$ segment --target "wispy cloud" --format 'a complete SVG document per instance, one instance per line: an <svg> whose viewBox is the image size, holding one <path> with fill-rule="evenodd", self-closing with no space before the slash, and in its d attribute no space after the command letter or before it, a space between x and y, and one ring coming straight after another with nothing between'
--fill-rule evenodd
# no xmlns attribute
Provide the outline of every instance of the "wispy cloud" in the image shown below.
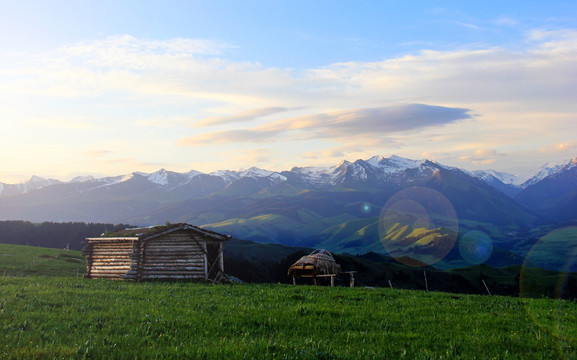
<svg viewBox="0 0 577 360"><path fill-rule="evenodd" d="M108 150L88 150L82 152L83 155L89 158L101 158L106 156L110 154L112 152Z"/></svg>
<svg viewBox="0 0 577 360"><path fill-rule="evenodd" d="M471 118L468 109L452 108L419 104L405 104L401 105L374 108L354 109L343 111L317 114L280 120L250 129L220 131L202 134L180 140L180 145L196 145L208 143L221 143L273 141L276 137L298 132L293 138L312 140L342 138L353 139L372 134L379 136L390 133L395 133L448 124L457 121Z"/></svg>
<svg viewBox="0 0 577 360"><path fill-rule="evenodd" d="M519 22L517 19L511 17L505 16L498 18L495 20L494 21L495 24L503 26L507 26L511 27L516 26L520 23Z"/></svg>
<svg viewBox="0 0 577 360"><path fill-rule="evenodd" d="M561 144L569 150L577 129L575 91L577 87L577 31L537 29L527 33L526 39L513 49L476 45L472 48L461 47L452 51L425 50L379 61L338 62L304 70L280 69L253 62L235 62L225 57L231 46L220 42L190 39L150 40L121 35L73 44L40 54L17 54L0 59L0 94L5 101L0 109L0 126L12 130L15 118L21 123L55 127L63 148L78 150L50 154L56 158L77 156L77 163L89 168L100 160L113 160L112 154L102 154L91 162L85 159L92 149L112 149L115 156L134 166L164 157L192 163L207 158L195 147L218 143L221 154L244 153L248 158L267 160L250 149L266 149L277 154L278 161L285 163L298 152L304 157L331 162L342 156L397 152L401 155L429 153L448 154L457 151L451 161L478 164L511 156L507 149L550 149L543 144ZM0 152L8 153L15 142L8 138ZM102 143L102 138L120 144L114 148ZM476 149L494 149L495 153L476 153ZM224 169L230 156L220 156ZM502 25L513 25L513 21L502 18ZM18 126L18 134L26 134L25 126ZM74 136L64 136L69 129L74 129ZM552 137L543 139L545 128ZM291 149L290 156L281 150Z"/></svg>
<svg viewBox="0 0 577 360"><path fill-rule="evenodd" d="M242 129L238 130L226 130L201 134L179 139L176 143L181 146L194 146L210 144L242 143L248 143L271 142L278 136L282 134L285 130L271 130L267 131L261 130L245 130Z"/></svg>
<svg viewBox="0 0 577 360"><path fill-rule="evenodd" d="M223 154L234 162L242 164L265 164L269 162L274 159L274 155L269 149L263 148L253 148L251 149L247 149L232 151L225 151Z"/></svg>
<svg viewBox="0 0 577 360"><path fill-rule="evenodd" d="M496 159L499 157L505 156L505 154L498 153L495 149L479 149L471 153L459 156L460 161L472 163L472 164L489 165L495 163Z"/></svg>
<svg viewBox="0 0 577 360"><path fill-rule="evenodd" d="M540 148L539 151L542 153L564 153L569 155L570 154L577 154L577 141L568 141L564 142L551 144L549 144Z"/></svg>
<svg viewBox="0 0 577 360"><path fill-rule="evenodd" d="M212 117L204 119L194 124L199 127L205 126L216 125L233 123L237 123L241 122L250 121L263 117L284 112L291 110L284 107L266 107L268 108L263 108L247 110L233 115L225 116Z"/></svg>

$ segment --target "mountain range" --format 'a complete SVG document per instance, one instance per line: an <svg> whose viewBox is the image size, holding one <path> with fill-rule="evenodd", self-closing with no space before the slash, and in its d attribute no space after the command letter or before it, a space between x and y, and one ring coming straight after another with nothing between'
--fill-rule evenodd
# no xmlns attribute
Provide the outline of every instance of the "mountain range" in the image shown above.
<svg viewBox="0 0 577 360"><path fill-rule="evenodd" d="M239 171L222 170L207 174L196 171L177 173L162 169L153 173L135 173L106 178L79 177L67 182L35 177L21 184L0 184L0 220L105 222L150 225L171 222L187 222L244 239L295 246L323 247L333 251L354 253L385 252L379 233L379 223L388 208L387 201L399 194L406 194L401 208L393 206L395 212L406 211L403 206L411 203L411 214L424 213L429 226L443 227L449 216L457 220L459 237L470 231L479 231L489 235L494 245L493 254L502 254L487 261L500 264L525 253L536 240L531 229L541 226L559 224L577 219L577 158L558 165L542 167L529 178L522 178L502 172L490 171L470 171L443 165L431 160L414 160L393 156L389 157L375 156L367 160L345 161L331 167L295 167L290 170L278 172L255 168ZM412 233L418 233L422 220L409 216ZM428 189L427 195L415 198L406 197L413 189ZM454 246L447 259L459 260L458 247ZM429 243L419 242L420 250L437 243L438 239L431 238ZM453 212L441 211L440 207L451 207Z"/></svg>

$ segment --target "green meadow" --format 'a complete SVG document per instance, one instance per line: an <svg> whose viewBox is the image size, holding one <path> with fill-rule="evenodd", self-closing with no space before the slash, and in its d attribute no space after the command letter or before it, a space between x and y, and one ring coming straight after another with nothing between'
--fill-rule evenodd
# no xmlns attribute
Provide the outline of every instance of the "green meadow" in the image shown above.
<svg viewBox="0 0 577 360"><path fill-rule="evenodd" d="M22 277L0 276L0 359L151 359L174 358L207 359L557 359L577 359L577 303L573 301L455 294L381 288L314 287L273 284L216 285L203 283L139 283L64 277Z"/></svg>
<svg viewBox="0 0 577 360"><path fill-rule="evenodd" d="M86 269L86 262L80 251L67 251L63 249L58 249L20 245L0 244L0 276L33 276L38 275L47 276L82 277Z"/></svg>
<svg viewBox="0 0 577 360"><path fill-rule="evenodd" d="M168 358L209 359L577 359L577 301L539 298L540 291L524 292L534 298L470 295L370 287L325 287L260 284L215 285L210 283L176 282L141 283L83 279L84 262L80 252L63 250L0 244L0 359L164 359ZM551 280L540 271L528 270L522 273L521 283L554 285L558 276L551 275ZM476 279L478 273L465 274Z"/></svg>

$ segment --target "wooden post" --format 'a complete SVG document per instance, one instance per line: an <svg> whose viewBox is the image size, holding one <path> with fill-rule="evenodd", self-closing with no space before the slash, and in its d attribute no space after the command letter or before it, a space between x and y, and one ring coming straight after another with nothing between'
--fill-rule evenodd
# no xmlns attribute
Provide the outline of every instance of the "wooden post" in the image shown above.
<svg viewBox="0 0 577 360"><path fill-rule="evenodd" d="M392 284L390 280L388 280L389 285L392 290L393 288Z"/></svg>
<svg viewBox="0 0 577 360"><path fill-rule="evenodd" d="M428 284L426 275L426 271L425 270L423 271L424 275L426 290L428 293Z"/></svg>
<svg viewBox="0 0 577 360"><path fill-rule="evenodd" d="M223 250L223 242L219 242L219 251L218 255L219 257L219 264L220 270L224 275L224 267Z"/></svg>
<svg viewBox="0 0 577 360"><path fill-rule="evenodd" d="M490 292L488 287L483 278L482 281L482 282L489 296L491 296L491 292Z"/></svg>
<svg viewBox="0 0 577 360"><path fill-rule="evenodd" d="M294 276L292 276L293 285L296 285L296 277Z"/></svg>
<svg viewBox="0 0 577 360"><path fill-rule="evenodd" d="M334 287L334 276L331 276L330 279L331 287Z"/></svg>
<svg viewBox="0 0 577 360"><path fill-rule="evenodd" d="M350 272L350 287L353 288L355 284L354 273L355 272Z"/></svg>
<svg viewBox="0 0 577 360"><path fill-rule="evenodd" d="M204 257L204 275L205 273L204 279L207 280L208 280L208 263L207 248L207 244L205 239L203 243Z"/></svg>
<svg viewBox="0 0 577 360"><path fill-rule="evenodd" d="M144 242L139 240L138 241L138 260L136 278L137 282L142 280L142 274L144 266L144 260L146 259L145 255L145 251Z"/></svg>
<svg viewBox="0 0 577 360"><path fill-rule="evenodd" d="M313 277L313 284L316 286L318 286L317 279L316 277Z"/></svg>

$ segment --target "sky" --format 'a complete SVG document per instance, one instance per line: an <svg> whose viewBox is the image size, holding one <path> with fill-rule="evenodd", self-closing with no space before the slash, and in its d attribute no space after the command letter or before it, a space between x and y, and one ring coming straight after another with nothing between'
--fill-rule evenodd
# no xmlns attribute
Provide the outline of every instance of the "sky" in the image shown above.
<svg viewBox="0 0 577 360"><path fill-rule="evenodd" d="M490 169L523 175L547 163L556 164L577 156L577 1L401 1L176 1L0 0L0 183L18 183L34 175L66 181L85 174L100 177L163 169L180 172L246 169L253 166L275 171L289 170L295 166L333 166L344 160L367 159L375 155L425 159L470 170Z"/></svg>

